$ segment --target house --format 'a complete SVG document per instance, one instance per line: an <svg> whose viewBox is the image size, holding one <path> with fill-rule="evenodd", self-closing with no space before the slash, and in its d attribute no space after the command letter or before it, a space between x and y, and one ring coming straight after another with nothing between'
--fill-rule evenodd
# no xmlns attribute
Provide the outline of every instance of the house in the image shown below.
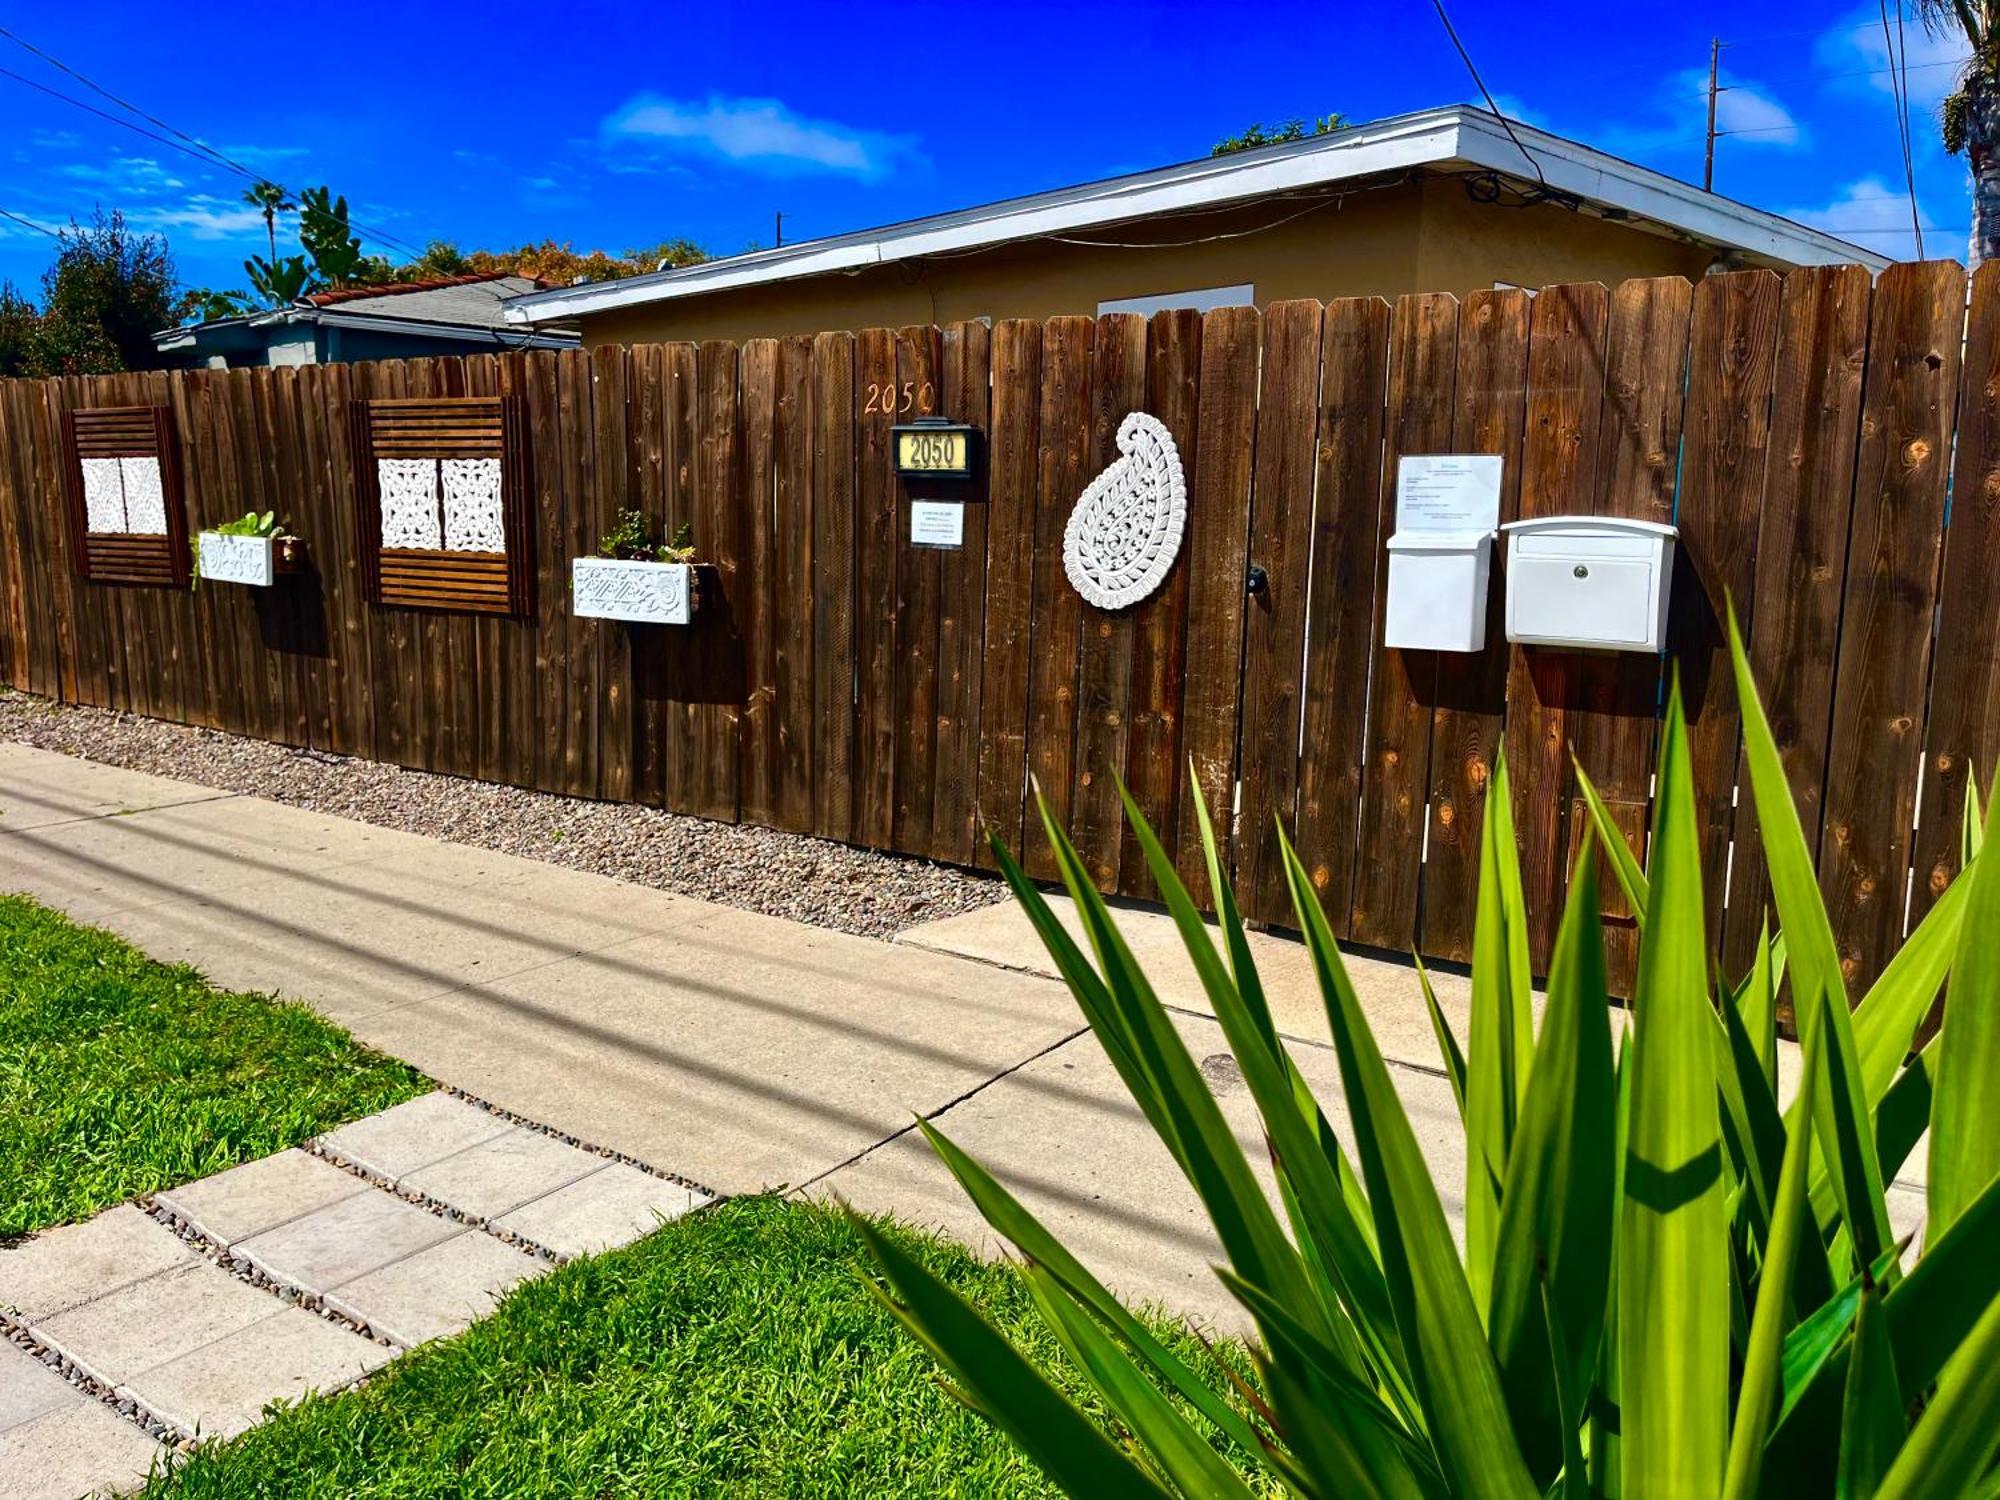
<svg viewBox="0 0 2000 1500"><path fill-rule="evenodd" d="M509 302L506 317L525 328L577 324L586 344L772 336L845 328L1235 304L1432 290L1463 294L1477 288L1677 274L1696 279L1711 269L1855 261L1880 270L1885 258L1824 233L1487 111L1455 105L1343 128L1330 134L627 279L537 292Z"/></svg>
<svg viewBox="0 0 2000 1500"><path fill-rule="evenodd" d="M553 319L529 328L510 326L503 312L512 298L539 290L543 284L525 275L484 274L313 293L286 307L161 331L153 336L162 366L173 368L304 364L488 352L503 348L565 348L577 345L577 333Z"/></svg>

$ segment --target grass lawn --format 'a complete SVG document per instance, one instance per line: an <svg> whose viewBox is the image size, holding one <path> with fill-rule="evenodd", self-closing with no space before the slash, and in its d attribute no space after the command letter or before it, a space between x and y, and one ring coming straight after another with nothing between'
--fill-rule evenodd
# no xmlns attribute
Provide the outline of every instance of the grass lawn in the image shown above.
<svg viewBox="0 0 2000 1500"><path fill-rule="evenodd" d="M157 963L105 932L83 927L26 898L0 894L0 1244L52 1225L85 1218L116 1203L292 1146L323 1130L422 1093L431 1085L412 1069L366 1049L304 1007L215 989L192 967Z"/></svg>
<svg viewBox="0 0 2000 1500"><path fill-rule="evenodd" d="M491 1317L457 1338L404 1356L364 1388L290 1409L230 1445L206 1450L147 1491L148 1500L241 1497L857 1496L1036 1496L1056 1493L1000 1434L949 1396L930 1357L906 1337L861 1283L861 1243L837 1213L771 1198L746 1198L694 1214L619 1252L577 1262L519 1290ZM893 1232L1048 1368L1061 1361L1013 1271L926 1236ZM1191 1335L1175 1330L1169 1341L1199 1369L1211 1358Z"/></svg>

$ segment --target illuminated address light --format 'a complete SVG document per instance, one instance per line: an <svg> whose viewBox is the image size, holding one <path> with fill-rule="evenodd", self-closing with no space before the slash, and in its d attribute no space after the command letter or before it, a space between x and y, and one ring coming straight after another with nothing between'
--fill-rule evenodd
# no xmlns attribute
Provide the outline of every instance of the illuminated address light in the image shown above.
<svg viewBox="0 0 2000 1500"><path fill-rule="evenodd" d="M971 426L938 419L920 419L909 424L893 426L895 470L900 476L936 479L972 479L976 432Z"/></svg>

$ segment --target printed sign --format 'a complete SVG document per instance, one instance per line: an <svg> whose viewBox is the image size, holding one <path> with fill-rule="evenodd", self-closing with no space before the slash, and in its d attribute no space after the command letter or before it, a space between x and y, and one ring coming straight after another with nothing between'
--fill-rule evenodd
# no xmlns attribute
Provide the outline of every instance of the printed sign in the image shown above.
<svg viewBox="0 0 2000 1500"><path fill-rule="evenodd" d="M691 618L693 601L692 565L600 558L576 558L572 564L573 612L576 616L661 624L688 624Z"/></svg>
<svg viewBox="0 0 2000 1500"><path fill-rule="evenodd" d="M962 502L913 500L911 504L911 520L910 539L912 545L943 548L959 548L963 546L964 506Z"/></svg>
<svg viewBox="0 0 2000 1500"><path fill-rule="evenodd" d="M1456 534L1492 532L1498 524L1503 459L1497 455L1431 455L1402 457L1398 468L1396 529L1399 533Z"/></svg>
<svg viewBox="0 0 2000 1500"><path fill-rule="evenodd" d="M274 546L271 538L262 536L234 535L205 531L198 535L199 577L204 582L231 583L260 587L272 586L274 579Z"/></svg>

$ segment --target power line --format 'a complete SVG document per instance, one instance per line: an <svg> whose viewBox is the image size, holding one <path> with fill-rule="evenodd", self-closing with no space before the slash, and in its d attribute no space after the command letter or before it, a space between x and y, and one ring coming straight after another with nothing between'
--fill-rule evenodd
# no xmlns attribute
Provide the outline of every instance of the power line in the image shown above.
<svg viewBox="0 0 2000 1500"><path fill-rule="evenodd" d="M171 139L23 75L1 67L0 74L204 163L225 168L255 183L269 182L284 188L267 175L260 173L115 95L47 53L29 43L1 26L0 35L87 85L112 102L180 138ZM415 256L426 253L421 248L350 216L349 224L372 239Z"/></svg>
<svg viewBox="0 0 2000 1500"><path fill-rule="evenodd" d="M0 216L61 241L63 237L59 231L53 230L32 220L0 207Z"/></svg>
<svg viewBox="0 0 2000 1500"><path fill-rule="evenodd" d="M1505 115L1499 108L1454 28L1441 0L1433 0L1434 8L1460 58L1480 90L1490 110L1497 118L1516 147L1528 161L1543 189L1547 191L1549 186L1540 164L1521 141Z"/></svg>
<svg viewBox="0 0 2000 1500"><path fill-rule="evenodd" d="M1911 221L1919 260L1924 256L1921 217L1914 180L1913 154L1909 123L1907 74L1891 73L1892 89L1897 112L1899 137L1911 210ZM1906 48L1899 48L1898 43L1903 39L1902 0L1897 0L1897 23L1894 38L1890 33L1886 0L1878 0L1879 20L1892 68L1900 68L1906 65Z"/></svg>

